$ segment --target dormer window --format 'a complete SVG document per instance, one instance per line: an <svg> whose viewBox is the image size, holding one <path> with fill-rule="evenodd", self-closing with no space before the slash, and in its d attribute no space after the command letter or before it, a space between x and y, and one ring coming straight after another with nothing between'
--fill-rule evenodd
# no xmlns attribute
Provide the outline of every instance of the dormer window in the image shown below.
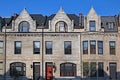
<svg viewBox="0 0 120 80"><path fill-rule="evenodd" d="M26 21L24 21L20 23L19 26L19 32L29 32L29 26L30 26L28 22Z"/></svg>
<svg viewBox="0 0 120 80"><path fill-rule="evenodd" d="M96 22L94 21L90 21L89 23L90 31L95 31L97 29L95 28Z"/></svg>
<svg viewBox="0 0 120 80"><path fill-rule="evenodd" d="M67 25L64 21L60 21L56 23L55 27L55 31L58 32L67 32Z"/></svg>
<svg viewBox="0 0 120 80"><path fill-rule="evenodd" d="M108 29L113 29L114 27L114 22L108 22Z"/></svg>

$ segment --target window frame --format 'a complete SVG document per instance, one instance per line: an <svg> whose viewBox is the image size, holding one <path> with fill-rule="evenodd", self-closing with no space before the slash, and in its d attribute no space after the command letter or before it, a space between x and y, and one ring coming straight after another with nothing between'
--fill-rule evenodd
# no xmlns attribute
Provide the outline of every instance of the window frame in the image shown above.
<svg viewBox="0 0 120 80"><path fill-rule="evenodd" d="M52 53L53 50L52 51L53 48L53 43L54 42L50 41L45 41L45 50L46 54L53 54L53 51ZM51 47L50 49L47 49L47 43L49 42Z"/></svg>
<svg viewBox="0 0 120 80"><path fill-rule="evenodd" d="M3 62L0 62L1 65L0 70L1 74L0 75L3 75Z"/></svg>
<svg viewBox="0 0 120 80"><path fill-rule="evenodd" d="M98 77L104 77L104 62L98 62Z"/></svg>
<svg viewBox="0 0 120 80"><path fill-rule="evenodd" d="M19 54L23 53L22 52L22 42L20 41L15 41L14 44L14 54ZM18 47L20 51L19 53L17 51L17 46L16 48L17 42L21 43L20 44L20 47Z"/></svg>
<svg viewBox="0 0 120 80"><path fill-rule="evenodd" d="M72 42L70 41L64 41L64 54L68 55L71 54L72 54ZM66 43L70 43L70 48L66 48Z"/></svg>
<svg viewBox="0 0 120 80"><path fill-rule="evenodd" d="M89 27L90 31L94 32L95 30L96 32L96 21L94 20L90 20L89 23ZM94 23L94 24L93 25L93 23Z"/></svg>
<svg viewBox="0 0 120 80"><path fill-rule="evenodd" d="M19 23L19 30L18 30L19 32L29 32L30 25L28 21L23 21ZM26 27L26 30L25 30ZM26 25L25 25L26 24ZM24 26L25 25L25 26ZM24 30L25 30L25 31Z"/></svg>
<svg viewBox="0 0 120 80"><path fill-rule="evenodd" d="M2 48L1 45L0 46L0 51L1 49L0 54L2 54L4 53L4 42L2 41L0 41L0 44L2 43Z"/></svg>
<svg viewBox="0 0 120 80"><path fill-rule="evenodd" d="M98 54L101 55L103 54L103 41L98 41ZM99 50L102 50L102 53L101 54ZM101 43L99 44L99 43ZM100 45L100 44L102 44ZM102 45L102 46L101 46Z"/></svg>
<svg viewBox="0 0 120 80"><path fill-rule="evenodd" d="M40 54L40 41L34 41L33 42L33 54ZM36 46L36 42L37 44L39 42L39 48L34 47ZM36 51L36 49L39 49L39 51Z"/></svg>
<svg viewBox="0 0 120 80"><path fill-rule="evenodd" d="M96 41L95 40L91 40L90 42L90 54L96 54L96 46ZM94 42L95 44L95 45L92 45L91 41L92 42ZM95 51L93 50L95 47ZM93 47L94 47L94 48L93 49Z"/></svg>
<svg viewBox="0 0 120 80"><path fill-rule="evenodd" d="M58 21L55 25L55 31L58 32L67 32L67 30L68 26L66 22L62 21ZM62 25L63 26L61 26L61 25ZM61 28L62 27L62 30Z"/></svg>
<svg viewBox="0 0 120 80"><path fill-rule="evenodd" d="M10 64L10 76L26 76L26 64L21 62L14 62ZM17 68L20 68L21 69L21 71L17 71ZM14 72L14 71L16 71ZM16 72L16 73L15 72ZM15 74L14 74L15 73Z"/></svg>
<svg viewBox="0 0 120 80"><path fill-rule="evenodd" d="M116 42L114 41L109 41L109 47L110 55L116 55ZM111 43L114 43L114 46L111 46ZM114 54L113 52L114 50Z"/></svg>
<svg viewBox="0 0 120 80"><path fill-rule="evenodd" d="M76 64L68 62L64 63L61 63L60 66L60 76L63 77L73 77L77 75L76 72L77 74L77 68Z"/></svg>
<svg viewBox="0 0 120 80"><path fill-rule="evenodd" d="M88 41L83 41L83 54L88 54ZM85 48L86 48L86 49L85 50Z"/></svg>

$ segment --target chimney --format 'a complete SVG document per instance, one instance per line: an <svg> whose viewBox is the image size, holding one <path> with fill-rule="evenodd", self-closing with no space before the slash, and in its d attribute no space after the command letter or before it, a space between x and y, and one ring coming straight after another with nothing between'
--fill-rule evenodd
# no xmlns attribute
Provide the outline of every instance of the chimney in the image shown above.
<svg viewBox="0 0 120 80"><path fill-rule="evenodd" d="M15 12L13 16L15 19L17 16L17 14Z"/></svg>
<svg viewBox="0 0 120 80"><path fill-rule="evenodd" d="M79 15L79 24L80 28L84 28L84 18L81 12Z"/></svg>

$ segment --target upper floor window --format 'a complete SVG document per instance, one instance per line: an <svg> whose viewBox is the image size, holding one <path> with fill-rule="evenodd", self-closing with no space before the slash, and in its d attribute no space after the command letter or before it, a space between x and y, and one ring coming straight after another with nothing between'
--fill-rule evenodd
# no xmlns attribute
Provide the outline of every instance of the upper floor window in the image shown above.
<svg viewBox="0 0 120 80"><path fill-rule="evenodd" d="M108 29L113 29L114 27L114 22L108 22Z"/></svg>
<svg viewBox="0 0 120 80"><path fill-rule="evenodd" d="M4 53L3 52L4 47L3 46L3 41L0 41L0 54Z"/></svg>
<svg viewBox="0 0 120 80"><path fill-rule="evenodd" d="M46 54L52 54L52 41L46 41L45 45L46 47Z"/></svg>
<svg viewBox="0 0 120 80"><path fill-rule="evenodd" d="M98 54L103 54L103 41L98 41Z"/></svg>
<svg viewBox="0 0 120 80"><path fill-rule="evenodd" d="M21 54L21 52L22 42L20 41L15 41L15 54Z"/></svg>
<svg viewBox="0 0 120 80"><path fill-rule="evenodd" d="M96 27L95 29L96 25L95 27L96 23L95 21L90 21L89 23L90 31L95 31Z"/></svg>
<svg viewBox="0 0 120 80"><path fill-rule="evenodd" d="M88 41L83 41L83 54L88 54Z"/></svg>
<svg viewBox="0 0 120 80"><path fill-rule="evenodd" d="M34 41L33 44L33 48L34 52L32 53L36 54L39 54L40 52L40 42L38 41Z"/></svg>
<svg viewBox="0 0 120 80"><path fill-rule="evenodd" d="M67 30L67 25L64 21L60 21L56 23L55 27L55 31L58 32L66 32Z"/></svg>
<svg viewBox="0 0 120 80"><path fill-rule="evenodd" d="M110 53L111 55L115 55L115 41L111 41L109 42L110 48Z"/></svg>
<svg viewBox="0 0 120 80"><path fill-rule="evenodd" d="M64 44L64 48L65 54L71 54L71 41L65 41Z"/></svg>
<svg viewBox="0 0 120 80"><path fill-rule="evenodd" d="M96 41L90 41L90 54L96 54Z"/></svg>
<svg viewBox="0 0 120 80"><path fill-rule="evenodd" d="M28 22L26 21L24 21L20 23L19 26L19 32L29 32L29 26L30 26Z"/></svg>

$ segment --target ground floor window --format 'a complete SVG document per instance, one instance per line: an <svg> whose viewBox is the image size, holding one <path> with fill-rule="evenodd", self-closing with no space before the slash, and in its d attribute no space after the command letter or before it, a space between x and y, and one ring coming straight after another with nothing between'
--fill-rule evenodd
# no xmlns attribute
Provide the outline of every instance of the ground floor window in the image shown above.
<svg viewBox="0 0 120 80"><path fill-rule="evenodd" d="M15 63L11 63L10 66L10 75L13 76L17 76L15 77L20 76L25 76L26 74L26 64L21 62L13 62Z"/></svg>
<svg viewBox="0 0 120 80"><path fill-rule="evenodd" d="M83 62L83 76L86 77L104 77L104 66L103 62L97 62L99 63L95 62Z"/></svg>
<svg viewBox="0 0 120 80"><path fill-rule="evenodd" d="M3 62L0 62L0 75L3 75Z"/></svg>
<svg viewBox="0 0 120 80"><path fill-rule="evenodd" d="M60 64L60 76L76 76L76 64L72 63L67 63L69 62Z"/></svg>

